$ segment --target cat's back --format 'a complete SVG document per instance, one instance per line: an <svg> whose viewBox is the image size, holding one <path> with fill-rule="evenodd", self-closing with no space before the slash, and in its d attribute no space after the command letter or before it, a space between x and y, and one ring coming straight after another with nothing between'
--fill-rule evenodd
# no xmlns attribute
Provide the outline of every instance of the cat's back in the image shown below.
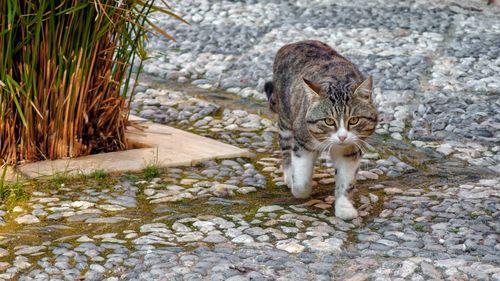
<svg viewBox="0 0 500 281"><path fill-rule="evenodd" d="M278 96L286 97L291 93L295 93L300 94L301 91L297 91L302 85L302 77L316 83L331 82L340 86L354 82L353 84L360 83L364 80L363 76L356 66L346 58L341 55L328 45L320 41L312 40L306 40L285 45L279 49L276 55L273 67L273 84Z"/></svg>
<svg viewBox="0 0 500 281"><path fill-rule="evenodd" d="M276 74L287 72L300 72L304 69L312 65L319 65L334 62L349 62L348 60L339 54L332 48L323 42L314 40L306 40L288 44L279 49L276 56L273 68L273 72Z"/></svg>

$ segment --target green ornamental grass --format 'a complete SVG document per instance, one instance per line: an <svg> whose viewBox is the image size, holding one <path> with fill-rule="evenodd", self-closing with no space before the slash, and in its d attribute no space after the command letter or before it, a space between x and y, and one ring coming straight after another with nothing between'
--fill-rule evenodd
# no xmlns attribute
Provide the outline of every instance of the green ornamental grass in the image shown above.
<svg viewBox="0 0 500 281"><path fill-rule="evenodd" d="M0 157L4 163L15 164L30 161L71 157L126 149L127 142L124 136L127 119L127 106L130 102L126 96L132 76L131 62L146 60L144 45L148 32L152 31L174 39L152 23L148 17L153 12L163 12L184 21L172 12L170 7L165 3L160 7L150 0L70 0L63 1L46 0L0 0Z"/></svg>

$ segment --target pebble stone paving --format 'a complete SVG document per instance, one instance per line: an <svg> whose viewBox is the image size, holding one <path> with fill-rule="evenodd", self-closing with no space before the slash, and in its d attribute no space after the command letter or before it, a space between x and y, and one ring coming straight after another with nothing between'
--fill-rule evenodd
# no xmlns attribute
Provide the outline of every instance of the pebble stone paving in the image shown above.
<svg viewBox="0 0 500 281"><path fill-rule="evenodd" d="M154 20L178 39L176 44L153 36L148 47L154 57L144 64L144 72L132 104L133 114L250 150L254 157L205 161L196 166L170 168L153 177L136 174L113 175L102 178L52 179L42 183L27 199L14 206L0 206L0 280L381 280L500 280L500 75L500 8L482 2L464 1L305 1L219 1L185 0L173 5L193 25L184 26L167 17L157 15ZM310 200L293 199L283 182L274 117L267 109L262 91L263 83L270 79L274 54L282 44L308 38L326 41L354 61L364 73L371 73L377 82L374 96L383 119L364 154L357 186L351 193L361 216L351 221L342 221L332 214L334 170L327 159L318 160L313 179L314 192Z"/></svg>

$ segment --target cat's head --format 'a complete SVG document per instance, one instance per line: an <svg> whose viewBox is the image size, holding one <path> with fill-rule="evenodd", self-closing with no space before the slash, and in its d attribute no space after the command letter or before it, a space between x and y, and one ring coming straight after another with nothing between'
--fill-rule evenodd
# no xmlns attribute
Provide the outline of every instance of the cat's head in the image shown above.
<svg viewBox="0 0 500 281"><path fill-rule="evenodd" d="M306 115L306 122L309 131L317 141L322 142L326 141L338 145L349 145L358 143L372 134L376 127L378 120L378 113L373 103L372 94L372 76L361 83L351 84L340 86L336 83L315 83L304 79L304 86L306 90L312 92L313 99Z"/></svg>

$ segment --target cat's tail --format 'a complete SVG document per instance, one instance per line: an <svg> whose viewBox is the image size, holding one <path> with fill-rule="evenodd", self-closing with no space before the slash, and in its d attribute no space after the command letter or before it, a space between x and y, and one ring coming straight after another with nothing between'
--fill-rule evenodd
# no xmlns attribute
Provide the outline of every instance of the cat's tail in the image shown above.
<svg viewBox="0 0 500 281"><path fill-rule="evenodd" d="M276 98L274 94L273 96L273 91L274 87L272 81L267 81L264 86L264 90L269 101L269 104L270 108L273 112L277 112L276 109Z"/></svg>

